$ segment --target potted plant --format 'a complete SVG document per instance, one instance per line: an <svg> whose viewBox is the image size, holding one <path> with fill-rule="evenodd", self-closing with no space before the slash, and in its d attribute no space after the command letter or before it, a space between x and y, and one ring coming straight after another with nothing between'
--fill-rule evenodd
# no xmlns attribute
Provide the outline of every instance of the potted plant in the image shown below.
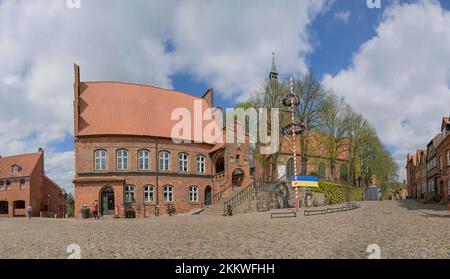
<svg viewBox="0 0 450 279"><path fill-rule="evenodd" d="M82 205L80 211L82 215L82 218L89 218L90 214L90 207L87 205Z"/></svg>

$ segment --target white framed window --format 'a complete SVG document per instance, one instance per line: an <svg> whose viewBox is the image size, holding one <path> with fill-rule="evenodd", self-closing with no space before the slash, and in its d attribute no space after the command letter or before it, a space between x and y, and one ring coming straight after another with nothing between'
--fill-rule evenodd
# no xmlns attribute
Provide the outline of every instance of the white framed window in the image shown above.
<svg viewBox="0 0 450 279"><path fill-rule="evenodd" d="M164 193L163 191L164 198L164 202L169 203L169 202L173 202L174 198L173 200L173 186L166 185L168 186L164 186Z"/></svg>
<svg viewBox="0 0 450 279"><path fill-rule="evenodd" d="M12 165L11 169L12 173L16 173L22 171L22 167L16 164L14 165Z"/></svg>
<svg viewBox="0 0 450 279"><path fill-rule="evenodd" d="M200 173L205 173L206 171L206 157L202 155L198 155L197 158L196 162L197 172Z"/></svg>
<svg viewBox="0 0 450 279"><path fill-rule="evenodd" d="M162 151L160 152L159 153L159 169L164 171L168 171L169 169L169 162L170 164L169 157L170 153L166 151Z"/></svg>
<svg viewBox="0 0 450 279"><path fill-rule="evenodd" d="M198 202L198 187L196 186L190 186L189 189L189 201L192 202Z"/></svg>
<svg viewBox="0 0 450 279"><path fill-rule="evenodd" d="M106 158L106 154L107 154L105 150L96 150L94 153L94 167L95 171L102 171L106 170L106 163L107 159Z"/></svg>
<svg viewBox="0 0 450 279"><path fill-rule="evenodd" d="M138 153L138 169L142 171L149 170L149 151L147 150L140 150Z"/></svg>
<svg viewBox="0 0 450 279"><path fill-rule="evenodd" d="M144 188L144 202L148 203L152 203L155 202L154 186L150 185L146 185Z"/></svg>
<svg viewBox="0 0 450 279"><path fill-rule="evenodd" d="M20 180L19 189L23 190L24 188L25 190L25 179L22 179Z"/></svg>
<svg viewBox="0 0 450 279"><path fill-rule="evenodd" d="M117 151L117 170L128 170L128 151L124 149L122 149Z"/></svg>
<svg viewBox="0 0 450 279"><path fill-rule="evenodd" d="M0 181L0 190L5 190L5 182L4 181Z"/></svg>
<svg viewBox="0 0 450 279"><path fill-rule="evenodd" d="M6 190L11 190L11 182L12 181L8 180L6 182Z"/></svg>
<svg viewBox="0 0 450 279"><path fill-rule="evenodd" d="M180 153L178 156L178 160L179 164L178 163L179 168L179 172L188 172L189 170L189 158L188 154L184 153Z"/></svg>
<svg viewBox="0 0 450 279"><path fill-rule="evenodd" d="M132 185L128 185L125 187L124 196L124 201L127 202L135 202L135 187Z"/></svg>

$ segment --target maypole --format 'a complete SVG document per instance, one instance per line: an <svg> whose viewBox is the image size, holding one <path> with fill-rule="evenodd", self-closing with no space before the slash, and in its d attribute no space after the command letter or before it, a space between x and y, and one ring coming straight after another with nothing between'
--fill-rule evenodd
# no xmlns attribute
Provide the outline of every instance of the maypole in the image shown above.
<svg viewBox="0 0 450 279"><path fill-rule="evenodd" d="M294 180L296 183L298 178L297 175L297 160L296 139L296 135L299 135L303 133L305 129L305 125L303 123L299 123L295 122L295 113L297 106L301 104L301 98L294 93L294 89L293 80L291 76L290 81L290 93L282 100L282 104L286 107L290 109L291 113L291 123L281 129L281 133L284 135L292 135L292 139L293 145L292 149L293 153L294 171ZM295 202L296 212L299 208L299 199L298 186L295 186L295 194L296 204Z"/></svg>

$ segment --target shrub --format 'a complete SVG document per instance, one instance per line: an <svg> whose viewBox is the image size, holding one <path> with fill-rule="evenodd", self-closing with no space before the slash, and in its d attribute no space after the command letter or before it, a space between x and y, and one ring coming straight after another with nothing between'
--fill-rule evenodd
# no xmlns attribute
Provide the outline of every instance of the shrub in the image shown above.
<svg viewBox="0 0 450 279"><path fill-rule="evenodd" d="M351 186L337 184L332 182L320 181L318 188L312 188L312 191L315 192L324 193L326 198L327 204L341 204L347 201L361 201L363 194L363 189Z"/></svg>

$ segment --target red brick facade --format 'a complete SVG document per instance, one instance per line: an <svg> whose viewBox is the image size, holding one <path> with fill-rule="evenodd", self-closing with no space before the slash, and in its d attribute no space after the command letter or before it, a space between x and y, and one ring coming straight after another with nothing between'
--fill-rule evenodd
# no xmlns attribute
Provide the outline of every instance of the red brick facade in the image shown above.
<svg viewBox="0 0 450 279"><path fill-rule="evenodd" d="M66 195L60 187L45 175L44 168L44 153L41 148L37 153L28 154L5 157L0 157L0 216L26 216L26 208L31 204L33 210L31 216L40 216L41 212L50 216L64 217L66 211Z"/></svg>
<svg viewBox="0 0 450 279"><path fill-rule="evenodd" d="M154 118L147 122L140 118L147 117L136 102L146 98L148 94L156 94L157 98L152 98L152 103L148 110L159 109L176 97L177 92L159 92L161 89L137 85L119 85L124 91L120 93L123 99L119 104L113 103L114 98L121 98L116 94L111 94L112 99L101 104L95 104L93 94L114 88L115 83L105 83L103 87L98 84L94 87L79 81L79 68L75 65L74 103L75 133L75 217L81 218L80 208L84 205L90 206L94 201L98 201L100 214L107 215L144 217L154 215L156 206L159 206L160 214L165 214L167 205L173 205L179 213L188 212L201 208L203 202L217 202L213 197L219 193L224 197L233 190L231 186L240 187L251 182L248 144L216 144L212 142L188 143L177 144L166 134L167 126L172 124L168 118ZM130 110L125 123L120 118L108 123L105 110L111 109L111 114L118 105L129 106L121 109ZM191 100L203 100L211 108L213 100L212 89L201 98L185 95L177 95L187 99L186 107ZM129 94L140 100L126 100ZM98 108L103 115L93 115ZM170 113L164 111L160 114L170 117ZM141 151L145 153L148 159L143 159ZM167 98L159 100L161 94ZM127 163L123 164L124 155Z"/></svg>
<svg viewBox="0 0 450 279"><path fill-rule="evenodd" d="M449 195L450 179L449 175L450 171L450 122L448 117L444 117L442 122L441 133L434 137L427 145L427 150L417 150L415 155L408 155L406 168L407 176L408 191L412 198L431 198L436 197L445 201L449 202Z"/></svg>

